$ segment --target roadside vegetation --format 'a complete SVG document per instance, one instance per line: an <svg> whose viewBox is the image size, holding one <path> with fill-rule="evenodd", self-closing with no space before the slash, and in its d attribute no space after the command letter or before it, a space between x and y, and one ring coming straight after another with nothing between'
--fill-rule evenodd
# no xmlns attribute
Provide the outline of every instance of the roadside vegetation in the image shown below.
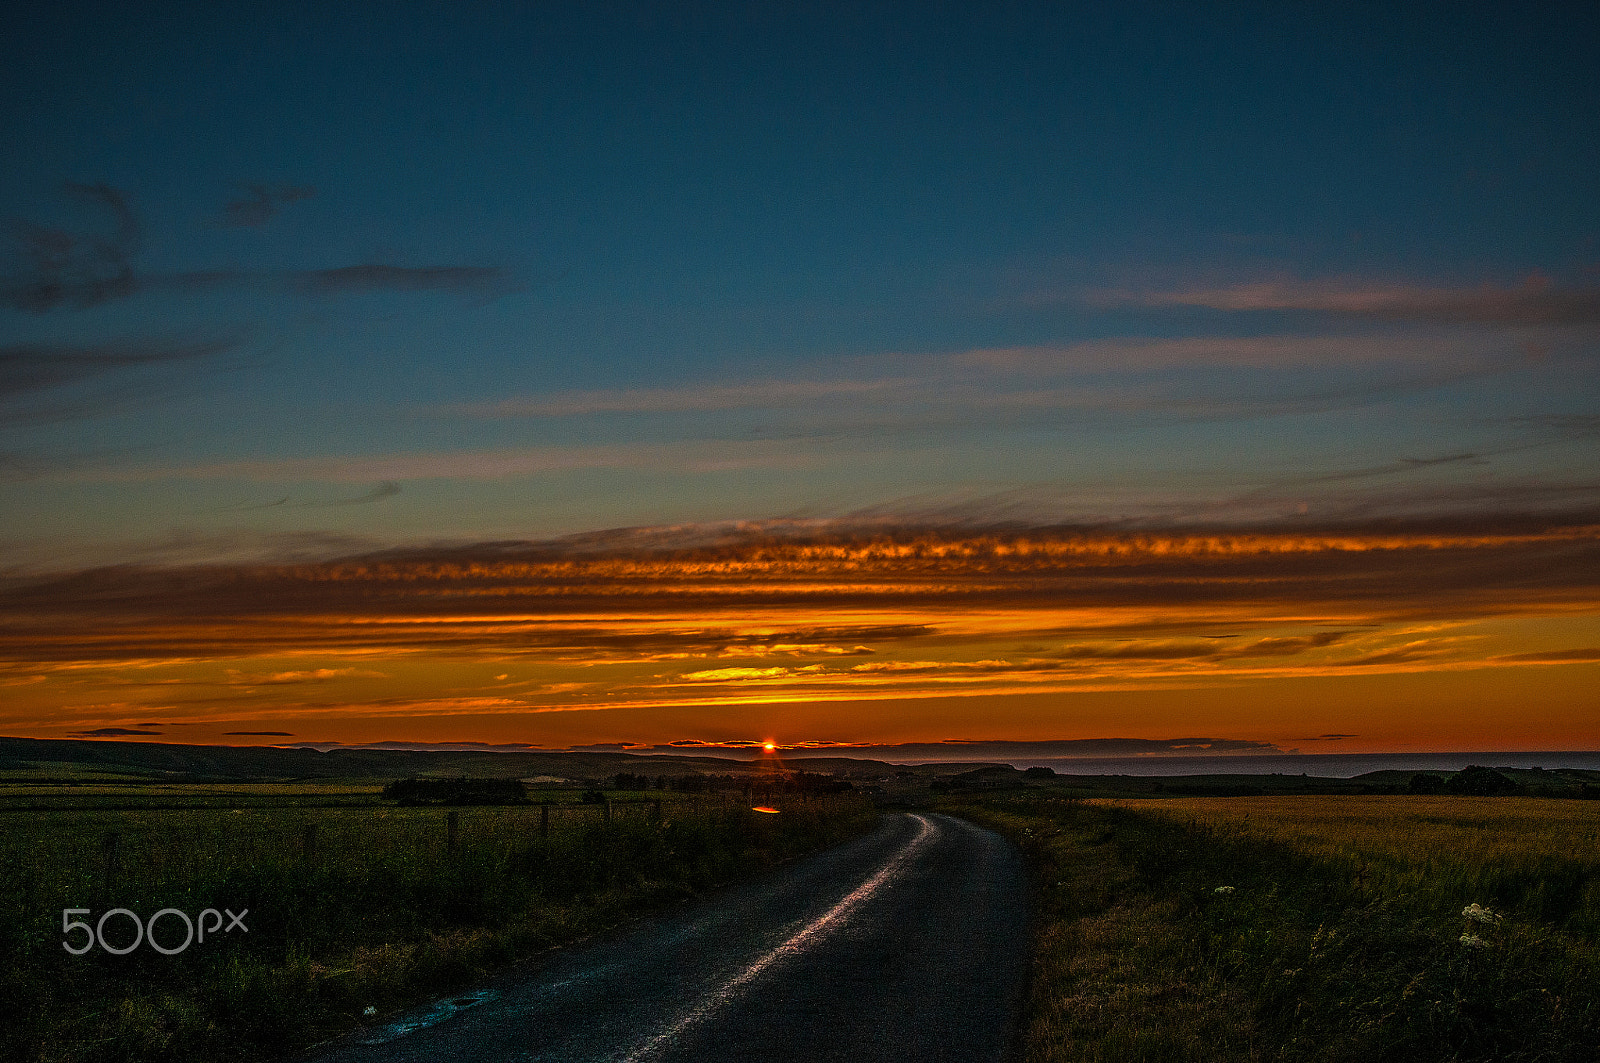
<svg viewBox="0 0 1600 1063"><path fill-rule="evenodd" d="M532 803L492 807L406 807L380 803L377 786L329 783L323 808L315 784L294 784L290 793L237 784L184 787L181 807L82 808L86 792L17 794L29 807L0 812L0 993L6 1016L0 1027L0 1058L37 1063L260 1060L288 1054L432 996L458 991L510 962L859 833L874 819L869 802L851 795L789 794L762 797L781 814L757 814L742 796L596 791L597 802L570 790L531 794ZM144 919L167 907L194 917L207 908L243 912L246 931L219 932L170 956L144 944L119 957L97 947L71 955L62 942L83 943L87 931L63 935L64 909L86 909L90 927L112 908L125 908ZM103 930L119 949L134 939L133 920L117 915ZM185 937L181 919L170 915L159 925L162 941L172 949ZM110 797L126 807L138 791L121 786Z"/></svg>
<svg viewBox="0 0 1600 1063"><path fill-rule="evenodd" d="M1039 932L1024 1035L1028 1063L1067 1061L1592 1061L1600 1041L1600 803L1512 797L1420 796L1329 796L1086 800L1045 788L945 799L939 807L993 827L1019 843L1039 885Z"/></svg>

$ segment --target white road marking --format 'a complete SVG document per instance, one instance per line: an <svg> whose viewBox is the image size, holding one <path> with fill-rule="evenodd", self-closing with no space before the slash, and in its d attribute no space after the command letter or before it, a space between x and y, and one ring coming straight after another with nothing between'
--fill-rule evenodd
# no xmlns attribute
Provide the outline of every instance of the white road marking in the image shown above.
<svg viewBox="0 0 1600 1063"><path fill-rule="evenodd" d="M640 1063L671 1043L687 1030L703 1021L731 1001L746 987L774 963L803 951L841 924L853 911L879 890L905 866L936 832L935 826L924 816L913 815L920 825L917 835L883 867L826 912L785 941L750 964L736 975L706 995L701 1002L662 1031L622 1058L622 1063Z"/></svg>

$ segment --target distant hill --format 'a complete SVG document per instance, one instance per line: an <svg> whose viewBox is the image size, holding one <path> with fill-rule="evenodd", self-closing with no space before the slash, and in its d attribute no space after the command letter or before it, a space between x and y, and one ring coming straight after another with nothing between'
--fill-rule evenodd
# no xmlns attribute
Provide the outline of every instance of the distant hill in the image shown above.
<svg viewBox="0 0 1600 1063"><path fill-rule="evenodd" d="M600 780L625 772L668 777L692 773L735 774L753 770L753 762L706 756L640 755L616 752L506 751L372 748L246 747L87 740L46 740L0 737L0 769L19 769L31 766L70 765L83 769L171 778L249 780L393 778L439 776L522 778L545 776L578 780ZM833 757L800 760L806 770L852 775L888 774L900 769L885 762Z"/></svg>

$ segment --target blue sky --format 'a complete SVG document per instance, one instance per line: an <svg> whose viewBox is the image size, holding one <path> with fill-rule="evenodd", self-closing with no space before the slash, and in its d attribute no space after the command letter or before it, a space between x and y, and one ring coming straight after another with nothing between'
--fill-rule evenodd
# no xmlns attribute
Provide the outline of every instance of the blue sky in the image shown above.
<svg viewBox="0 0 1600 1063"><path fill-rule="evenodd" d="M442 539L537 538L616 526L788 518L986 513L1030 520L1226 521L1592 508L1600 234L1600 79L1593 73L1594 13L1577 6L1128 6L1081 12L1026 5L764 6L64 5L25 10L3 54L10 161L0 182L6 220L3 538L16 565L329 549Z"/></svg>
<svg viewBox="0 0 1600 1063"><path fill-rule="evenodd" d="M1132 739L1286 749L1568 749L1592 745L1600 641L1600 84L1593 5L66 4L24 6L0 43L7 160L0 191L0 727L7 733L182 741L807 742Z"/></svg>

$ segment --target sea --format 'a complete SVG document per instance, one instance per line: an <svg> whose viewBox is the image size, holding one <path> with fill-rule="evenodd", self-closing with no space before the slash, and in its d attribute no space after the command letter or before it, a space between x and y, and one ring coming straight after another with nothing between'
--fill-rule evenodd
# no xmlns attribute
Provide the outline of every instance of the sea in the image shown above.
<svg viewBox="0 0 1600 1063"><path fill-rule="evenodd" d="M1522 768L1574 768L1600 771L1600 751L1524 752L1434 752L1196 756L1154 756L1115 758L1042 758L1009 760L1016 768L1048 767L1060 774L1087 775L1168 776L1224 774L1231 775L1303 775L1330 778L1351 778L1371 772L1387 770L1418 771L1458 771L1470 765Z"/></svg>

